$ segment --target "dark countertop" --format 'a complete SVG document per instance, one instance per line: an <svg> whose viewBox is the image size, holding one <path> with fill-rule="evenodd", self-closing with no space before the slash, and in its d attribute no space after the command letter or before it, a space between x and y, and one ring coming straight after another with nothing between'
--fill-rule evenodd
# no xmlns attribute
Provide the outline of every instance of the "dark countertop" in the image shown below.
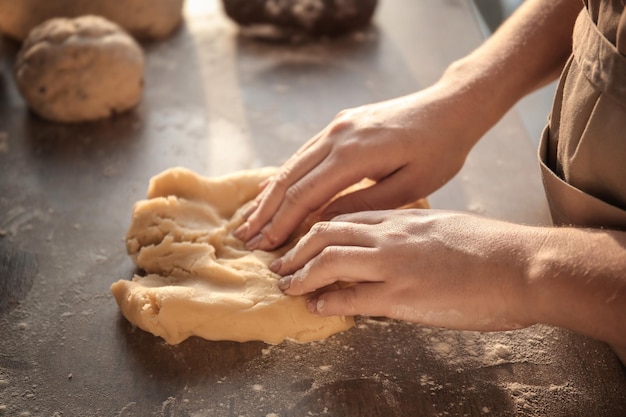
<svg viewBox="0 0 626 417"><path fill-rule="evenodd" d="M622 366L605 344L562 330L539 325L516 332L481 333L449 331L393 321L359 318L356 327L323 342L272 346L261 343L210 342L194 338L174 347L131 326L121 316L108 287L119 278L130 278L135 270L123 242L133 203L144 196L150 176L177 164L210 176L257 166L279 164L342 109L409 93L433 83L446 65L478 45L482 37L466 0L382 1L370 30L332 41L297 44L262 42L240 36L213 1L191 1L185 26L167 41L145 45L147 59L145 96L138 110L111 120L82 125L63 125L46 122L30 114L17 93L10 70L17 45L6 41L0 67L0 381L0 416L392 416L626 416L626 380ZM468 210L508 220L540 225L549 221L533 147L514 109L476 146L460 175L429 199L434 207Z"/></svg>

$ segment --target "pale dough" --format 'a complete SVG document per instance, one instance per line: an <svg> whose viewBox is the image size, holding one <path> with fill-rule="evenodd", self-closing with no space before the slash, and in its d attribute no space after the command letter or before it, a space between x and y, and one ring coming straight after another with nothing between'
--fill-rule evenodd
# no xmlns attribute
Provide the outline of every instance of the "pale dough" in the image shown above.
<svg viewBox="0 0 626 417"><path fill-rule="evenodd" d="M62 17L74 18L84 15L96 15L104 17L118 24L135 37L146 39L161 39L171 34L180 24L183 18L182 11L184 0L18 0L0 0L0 31L20 41L24 40L28 34L34 27L51 18Z"/></svg>
<svg viewBox="0 0 626 417"><path fill-rule="evenodd" d="M124 316L132 323L172 344L176 344L193 335L212 340L228 340L241 341L260 340L275 344L287 338L302 342L322 339L353 326L353 319L345 317L319 318L306 311L305 297L286 296L277 287L278 276L269 270L268 265L278 254L261 251L249 252L231 233L242 221L240 213L245 203L257 196L259 183L275 171L271 168L237 173L219 178L203 178L186 169L173 168L151 179L147 200L136 203L127 237L127 251L137 265L148 274L144 277L136 275L132 281L121 280L113 284L111 289Z"/></svg>
<svg viewBox="0 0 626 417"><path fill-rule="evenodd" d="M101 17L93 16L84 16L76 19L57 18L48 20L32 30L18 54L15 67L16 80L20 91L31 109L40 116L49 120L64 122L80 122L108 117L132 109L140 100L143 89L144 54L135 40L117 25Z"/></svg>
<svg viewBox="0 0 626 417"><path fill-rule="evenodd" d="M176 344L193 335L212 340L226 340L241 341L259 340L275 344L287 339L304 342L324 339L335 333L348 329L355 324L352 317L318 317L307 312L305 296L294 297L283 294L277 287L279 276L268 270L269 263L294 245L316 219L317 214L312 215L286 245L277 252L249 251L245 249L243 243L231 235L232 231L243 222L242 213L247 208L246 204L258 194L260 182L274 174L275 168L242 171L218 178L204 178L184 168L171 168L151 179L148 191L148 199L135 203L130 227L127 234L127 251L135 263L146 272L146 276L135 275L132 281L119 280L110 287L124 316L132 323L172 344ZM412 207L427 207L426 200L420 200Z"/></svg>

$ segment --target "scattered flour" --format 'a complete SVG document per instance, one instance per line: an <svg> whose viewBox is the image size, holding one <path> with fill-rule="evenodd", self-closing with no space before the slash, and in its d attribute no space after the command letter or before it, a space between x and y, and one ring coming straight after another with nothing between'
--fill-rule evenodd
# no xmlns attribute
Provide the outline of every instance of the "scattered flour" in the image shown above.
<svg viewBox="0 0 626 417"><path fill-rule="evenodd" d="M0 132L0 154L9 152L9 141L8 134L5 132Z"/></svg>
<svg viewBox="0 0 626 417"><path fill-rule="evenodd" d="M433 350L439 354L442 355L447 355L451 353L453 349L451 345L445 342L437 342L437 343L433 345Z"/></svg>

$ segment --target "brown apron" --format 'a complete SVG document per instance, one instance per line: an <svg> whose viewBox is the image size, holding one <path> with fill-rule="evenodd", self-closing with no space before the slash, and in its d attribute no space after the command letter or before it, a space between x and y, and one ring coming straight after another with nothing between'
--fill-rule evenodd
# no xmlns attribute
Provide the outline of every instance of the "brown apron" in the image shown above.
<svg viewBox="0 0 626 417"><path fill-rule="evenodd" d="M626 57L619 52L614 44L602 34L592 19L587 8L583 8L577 19L574 30L572 54L563 72L556 94L552 112L548 125L543 132L539 148L539 156L544 185L554 224L613 229L626 231ZM616 349L622 361L626 363L626 350Z"/></svg>

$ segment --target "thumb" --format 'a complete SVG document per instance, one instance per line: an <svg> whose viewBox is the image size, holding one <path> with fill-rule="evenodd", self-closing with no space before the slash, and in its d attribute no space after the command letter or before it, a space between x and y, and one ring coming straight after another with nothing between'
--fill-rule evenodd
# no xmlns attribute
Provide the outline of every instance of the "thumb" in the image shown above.
<svg viewBox="0 0 626 417"><path fill-rule="evenodd" d="M411 193L407 192L407 184L411 184L411 181L407 182L404 173L400 171L380 181L369 187L349 193L335 200L325 208L321 215L322 220L327 221L338 215L366 211L392 209L399 207L412 201L411 197Z"/></svg>
<svg viewBox="0 0 626 417"><path fill-rule="evenodd" d="M327 291L312 297L307 301L307 307L310 312L319 316L353 316L358 315L381 316L385 315L385 303L381 294L383 290L381 287L385 283L362 283L339 289Z"/></svg>

